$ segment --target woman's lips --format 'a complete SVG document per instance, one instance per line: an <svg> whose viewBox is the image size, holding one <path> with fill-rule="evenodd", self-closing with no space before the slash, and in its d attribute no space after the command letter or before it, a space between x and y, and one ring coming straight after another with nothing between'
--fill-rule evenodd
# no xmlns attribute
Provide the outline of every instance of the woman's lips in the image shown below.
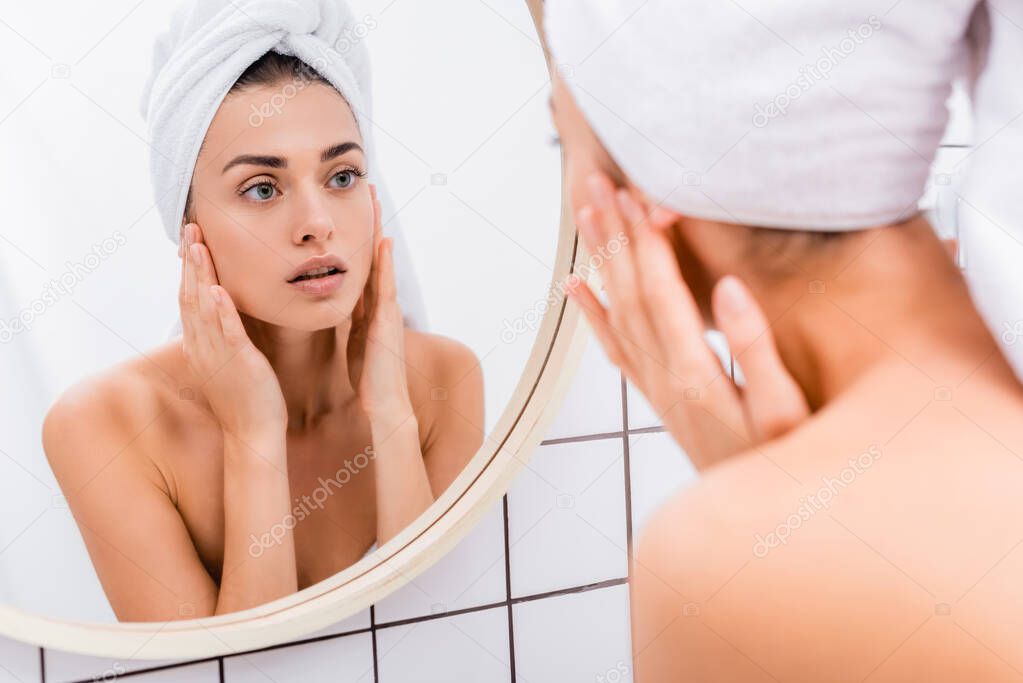
<svg viewBox="0 0 1023 683"><path fill-rule="evenodd" d="M316 295L322 295L331 293L337 290L341 286L344 276L344 272L336 272L336 273L319 277L289 282L289 285L304 293Z"/></svg>

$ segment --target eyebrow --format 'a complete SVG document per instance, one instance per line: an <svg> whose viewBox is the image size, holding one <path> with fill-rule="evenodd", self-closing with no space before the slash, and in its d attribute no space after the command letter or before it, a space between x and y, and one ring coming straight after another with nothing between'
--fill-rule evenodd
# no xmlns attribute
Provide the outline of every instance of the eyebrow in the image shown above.
<svg viewBox="0 0 1023 683"><path fill-rule="evenodd" d="M239 155L226 164L222 171L222 175L235 165L254 165L282 169L287 168L288 164L287 159L282 157L265 155ZM325 163L354 149L364 153L363 148L356 142L349 141L333 145L322 152L320 158L320 162Z"/></svg>

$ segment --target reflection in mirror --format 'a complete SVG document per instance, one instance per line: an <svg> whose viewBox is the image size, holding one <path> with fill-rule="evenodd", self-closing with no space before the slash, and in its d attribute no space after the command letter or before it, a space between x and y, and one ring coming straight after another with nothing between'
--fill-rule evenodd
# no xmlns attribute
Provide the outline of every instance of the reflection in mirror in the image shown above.
<svg viewBox="0 0 1023 683"><path fill-rule="evenodd" d="M560 161L545 108L550 83L526 3L450 2L441 6L377 1L274 3L210 0L102 9L100 15L63 0L42 6L5 7L3 19L33 42L0 45L0 58L25 67L0 75L5 92L17 94L0 124L0 145L15 151L0 162L13 215L0 243L0 365L5 373L0 436L0 598L6 604L49 617L91 621L165 621L230 613L293 594L340 572L382 546L428 510L484 444L516 389L548 301L560 207ZM44 20L55 12L76 16L71 33Z"/></svg>

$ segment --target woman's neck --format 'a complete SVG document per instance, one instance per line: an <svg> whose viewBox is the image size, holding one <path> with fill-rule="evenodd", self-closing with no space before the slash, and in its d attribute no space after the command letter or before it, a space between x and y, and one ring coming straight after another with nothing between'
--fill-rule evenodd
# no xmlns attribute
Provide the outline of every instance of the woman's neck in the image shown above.
<svg viewBox="0 0 1023 683"><path fill-rule="evenodd" d="M305 331L277 326L242 314L242 320L253 343L267 358L278 379L288 412L288 431L308 430L315 427L326 415L350 408L357 397L349 379L347 352L350 323L315 331Z"/></svg>
<svg viewBox="0 0 1023 683"><path fill-rule="evenodd" d="M997 344L974 307L961 273L928 223L921 217L902 225L865 231L843 249L828 254L827 263L805 263L807 272L770 286L751 284L770 321L782 359L803 390L813 411L842 393L866 373L885 364L899 364L939 387L953 388L988 360L1001 365L998 372L1014 377Z"/></svg>

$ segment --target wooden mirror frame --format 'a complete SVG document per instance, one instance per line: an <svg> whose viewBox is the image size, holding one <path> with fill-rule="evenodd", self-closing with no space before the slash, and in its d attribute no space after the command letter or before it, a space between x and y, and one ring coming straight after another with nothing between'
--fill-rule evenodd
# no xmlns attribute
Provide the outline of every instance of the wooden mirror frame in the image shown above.
<svg viewBox="0 0 1023 683"><path fill-rule="evenodd" d="M547 306L523 374L498 423L463 472L417 520L382 547L332 577L289 596L246 610L214 617L163 622L125 623L78 622L44 617L6 606L0 606L0 635L51 649L122 659L187 659L227 655L289 642L332 625L376 603L433 565L460 541L504 494L539 444L571 383L589 333L578 308L568 306L562 290L554 285L574 270L581 253L563 185L555 265ZM542 0L526 0L551 73L552 66L542 31Z"/></svg>

